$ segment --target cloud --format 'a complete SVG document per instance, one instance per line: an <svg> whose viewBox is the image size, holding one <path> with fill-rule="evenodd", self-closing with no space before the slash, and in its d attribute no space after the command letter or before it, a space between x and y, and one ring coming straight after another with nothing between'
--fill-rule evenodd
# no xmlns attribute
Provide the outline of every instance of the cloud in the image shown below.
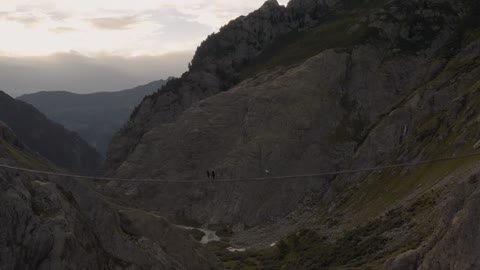
<svg viewBox="0 0 480 270"><path fill-rule="evenodd" d="M0 0L0 36L5 37L0 44L0 88L13 96L45 90L62 90L80 93L88 93L102 91L116 91L129 88L155 80L181 75L186 70L195 49L206 36L216 31L230 20L259 8L266 0L177 0L173 1L161 0L37 0ZM283 5L288 0L280 0Z"/></svg>
<svg viewBox="0 0 480 270"><path fill-rule="evenodd" d="M171 43L173 48L177 46L194 48L209 34L214 30L210 26L194 20L192 16L184 13L177 9L173 8L165 8L156 10L146 11L143 13L144 17L162 26L159 30L151 34L164 44Z"/></svg>
<svg viewBox="0 0 480 270"><path fill-rule="evenodd" d="M134 25L139 23L142 22L142 18L136 15L132 15L130 16L108 17L104 17L89 19L88 21L95 27L99 29L108 30L124 30L129 29Z"/></svg>
<svg viewBox="0 0 480 270"><path fill-rule="evenodd" d="M0 19L1 19L5 21L15 22L23 25L26 27L30 27L34 26L40 22L42 21L42 17L28 12L0 12Z"/></svg>
<svg viewBox="0 0 480 270"><path fill-rule="evenodd" d="M86 57L77 52L59 53L43 57L0 57L0 89L14 96L40 91L59 90L71 91L78 93L89 93L103 91L118 91L147 83L155 80L167 78L171 76L179 76L187 70L187 66L193 55L193 50L156 56L125 57L106 54L100 54L94 57Z"/></svg>
<svg viewBox="0 0 480 270"><path fill-rule="evenodd" d="M54 28L53 28L48 29L52 32L59 34L74 32L79 31L78 29L71 27L56 27Z"/></svg>
<svg viewBox="0 0 480 270"><path fill-rule="evenodd" d="M145 55L158 55L177 51L194 50L206 36L216 31L223 25L241 15L245 15L258 8L263 4L266 0L244 0L240 1L222 0L177 0L173 1L161 0L81 0L18 0L12 1L0 0L0 36L9 37L2 40L0 48L4 55L18 56L44 55L73 50L78 51L85 55L93 55L99 52L128 56ZM288 0L280 0L283 5Z"/></svg>

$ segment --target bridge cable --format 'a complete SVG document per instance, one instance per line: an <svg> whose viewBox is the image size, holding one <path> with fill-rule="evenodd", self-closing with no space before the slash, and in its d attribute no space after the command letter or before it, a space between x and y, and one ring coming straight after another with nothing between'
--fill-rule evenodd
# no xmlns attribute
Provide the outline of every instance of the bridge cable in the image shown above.
<svg viewBox="0 0 480 270"><path fill-rule="evenodd" d="M465 159L473 157L480 156L480 152L475 152L469 154L451 157L446 157L442 158L405 163L393 164L374 167L370 167L335 171L309 174L264 177L250 178L222 179L184 179L179 180L157 179L151 179L145 178L141 179L129 178L102 177L92 176L78 175L58 172L37 170L13 166L4 164L0 164L0 168L42 175L55 176L86 180L114 182L147 183L214 183L237 182L252 182L276 180L293 180L301 178L309 178L330 176L334 176L367 172L380 171L390 169L413 167L441 162Z"/></svg>

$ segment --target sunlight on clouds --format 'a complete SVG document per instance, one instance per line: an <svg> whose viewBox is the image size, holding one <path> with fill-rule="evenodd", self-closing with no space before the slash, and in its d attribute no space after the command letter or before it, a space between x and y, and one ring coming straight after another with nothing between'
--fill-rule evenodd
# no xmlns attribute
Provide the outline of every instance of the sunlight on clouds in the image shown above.
<svg viewBox="0 0 480 270"><path fill-rule="evenodd" d="M245 0L241 1L221 0L178 0L174 1L156 0L84 0L80 1L66 0L0 0L0 34L5 37L0 45L0 53L14 56L31 55L43 55L59 52L76 51L86 55L102 52L106 53L126 55L156 55L176 51L192 50L209 34L217 30L224 24L240 15L249 13L263 4L264 0ZM278 1L283 5L287 1Z"/></svg>
<svg viewBox="0 0 480 270"><path fill-rule="evenodd" d="M0 87L13 96L44 90L62 90L84 93L103 91L116 91L170 76L179 76L186 70L196 48L207 36L238 16L247 14L260 7L265 0L177 0L173 1L159 0L81 0L0 0L0 34L3 38L0 44Z"/></svg>
<svg viewBox="0 0 480 270"><path fill-rule="evenodd" d="M147 38L151 37L151 33L160 29L157 24L150 22L138 22L134 27L117 31L106 31L95 27L91 27L89 23L78 20L70 20L63 26L58 26L55 22L45 21L31 29L15 22L8 21L0 22L0 28L3 36L7 36L12 38L2 40L1 49L11 55L42 55L49 54L60 51L69 51L73 50L81 52L88 55L101 51L106 51L114 53L127 53L130 51L141 47L141 42Z"/></svg>

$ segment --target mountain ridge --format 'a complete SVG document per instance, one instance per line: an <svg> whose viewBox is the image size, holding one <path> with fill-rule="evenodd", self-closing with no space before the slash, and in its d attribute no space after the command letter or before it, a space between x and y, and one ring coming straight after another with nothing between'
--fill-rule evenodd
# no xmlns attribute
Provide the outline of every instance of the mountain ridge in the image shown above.
<svg viewBox="0 0 480 270"><path fill-rule="evenodd" d="M480 156L476 155L480 142L480 3L473 0L293 0L285 7L274 0L269 0L256 11L232 21L200 45L188 71L145 98L133 111L130 120L115 136L108 152L105 175L132 181L82 182L61 177L40 178L34 175L0 169L0 211L0 239L0 269L4 264L10 268L68 268L72 261L84 268L103 269L227 269L232 270L269 269L365 269L396 270L457 269L474 270L480 268ZM11 129L0 122L0 159L23 164L33 158ZM280 179L276 177L374 167L382 169L344 174ZM201 228L216 240L202 245L196 242L205 233L193 228ZM188 181L138 182L134 179L180 179ZM415 166L388 168L387 164L419 163ZM254 177L258 181L227 181ZM425 159L439 162L422 163Z"/></svg>
<svg viewBox="0 0 480 270"><path fill-rule="evenodd" d="M219 243L210 245L228 269L436 269L452 269L456 264L468 269L478 268L477 241L460 232L462 227L477 234L474 224L479 211L473 203L461 204L477 198L478 158L405 169L307 179L289 182L264 181L260 183L195 183L208 170L214 170L221 179L276 176L377 166L470 153L478 141L478 77L480 69L477 56L479 49L479 4L474 1L433 0L421 1L362 1L369 4L360 8L350 1L306 1L293 1L284 10L271 1L255 12L233 21L202 44L189 72L145 99L133 114L130 122L114 139L107 160L108 175L131 177L192 179L191 185L135 186L131 184L112 185L101 190L130 205L158 212L177 222L196 222L200 224L219 224L231 235ZM242 70L259 58L268 47L284 40L276 39L292 30L280 28L285 10L294 11L297 4L309 12L297 12L299 21L289 21L301 34L286 37L287 45L265 57L253 73L241 79ZM232 255L223 249L232 243L248 251ZM302 24L315 13L319 21L304 29ZM251 25L259 27L261 34L248 35ZM300 60L291 62L284 54L289 53ZM270 238L260 249L256 242ZM327 38L333 43L317 44ZM309 51L297 52L310 44ZM258 45L264 36L269 41Z"/></svg>
<svg viewBox="0 0 480 270"><path fill-rule="evenodd" d="M15 99L0 90L0 121L2 121L12 129L22 142L26 144L31 150L37 152L42 156L59 166L78 173L92 174L97 173L102 160L101 156L75 133L66 129L61 125L50 120L38 110L29 104Z"/></svg>
<svg viewBox="0 0 480 270"><path fill-rule="evenodd" d="M71 130L79 133L82 138L104 155L111 139L114 133L121 129L124 124L128 119L130 113L143 97L152 93L163 86L165 82L164 80L157 80L144 85L133 88L115 92L102 92L86 94L78 94L65 91L44 91L32 94L23 95L16 98L31 104L44 113L50 118Z"/></svg>
<svg viewBox="0 0 480 270"><path fill-rule="evenodd" d="M239 82L240 75L239 70L269 45L275 38L296 28L307 28L327 14L329 10L341 1L314 1L294 0L289 3L287 8L279 5L277 1L269 1L259 9L246 16L237 18L221 28L219 32L211 35L200 44L193 58L188 72L184 73L180 78L169 81L161 90L146 98L134 111L129 122L113 140L106 157L106 167L108 171L118 167L122 160L136 147L134 142L138 141L141 134L147 131L142 129L148 126L150 121L166 123L171 122L179 114L196 102L210 96L225 90ZM155 115L154 119L148 116ZM155 102L162 99L162 102ZM132 128L134 124L137 128Z"/></svg>

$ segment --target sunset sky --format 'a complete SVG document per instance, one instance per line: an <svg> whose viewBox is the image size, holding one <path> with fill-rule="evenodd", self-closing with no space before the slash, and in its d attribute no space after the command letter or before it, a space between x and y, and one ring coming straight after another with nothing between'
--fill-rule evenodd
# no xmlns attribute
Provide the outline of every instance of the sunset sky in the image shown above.
<svg viewBox="0 0 480 270"><path fill-rule="evenodd" d="M0 33L3 37L0 47L0 54L11 56L34 56L73 51L89 56L108 54L125 56L156 55L194 49L205 36L217 30L221 26L237 16L248 13L261 6L264 0L244 0L240 1L222 0L178 0L172 1L158 0L58 0L0 0Z"/></svg>
<svg viewBox="0 0 480 270"><path fill-rule="evenodd" d="M224 0L77 0L0 0L0 88L13 96L43 90L64 90L82 93L102 91L116 91L170 76L178 76L185 71L195 49L206 36L216 31L230 20L249 13L262 5L265 0L244 0L240 1ZM280 0L279 4L286 4L288 0Z"/></svg>

